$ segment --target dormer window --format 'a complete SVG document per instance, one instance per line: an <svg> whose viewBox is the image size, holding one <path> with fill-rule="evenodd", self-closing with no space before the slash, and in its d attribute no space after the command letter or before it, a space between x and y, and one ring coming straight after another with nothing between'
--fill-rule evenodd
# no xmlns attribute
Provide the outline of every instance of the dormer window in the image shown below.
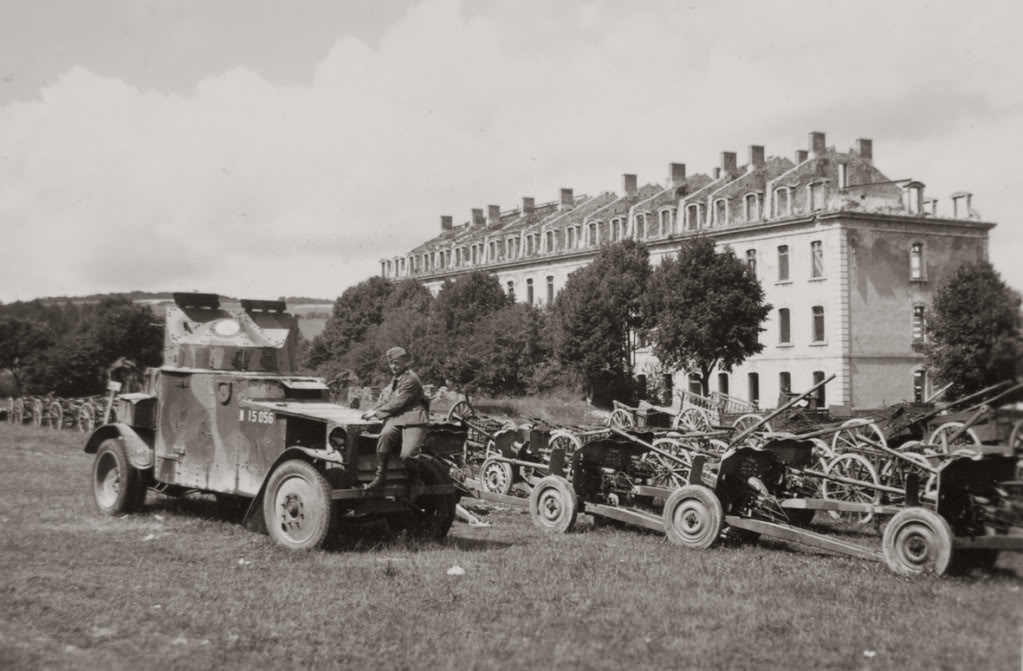
<svg viewBox="0 0 1023 671"><path fill-rule="evenodd" d="M808 210L812 212L824 209L825 201L825 192L826 186L823 181L812 182L808 187Z"/></svg>
<svg viewBox="0 0 1023 671"><path fill-rule="evenodd" d="M761 204L762 198L761 194L755 193L749 193L744 198L744 216L746 221L755 221L761 218Z"/></svg>
<svg viewBox="0 0 1023 671"><path fill-rule="evenodd" d="M848 189L848 164L844 163L840 163L837 165L838 173L838 187L841 189Z"/></svg>
<svg viewBox="0 0 1023 671"><path fill-rule="evenodd" d="M612 242L617 242L620 238L620 231L621 225L619 219L615 219L610 222L610 238Z"/></svg>
<svg viewBox="0 0 1023 671"><path fill-rule="evenodd" d="M635 227L636 239L643 239L646 235L646 214L637 214L635 217Z"/></svg>
<svg viewBox="0 0 1023 671"><path fill-rule="evenodd" d="M587 242L588 246L594 247L598 245L598 223L591 223L588 227L588 234Z"/></svg>
<svg viewBox="0 0 1023 671"><path fill-rule="evenodd" d="M574 227L569 227L571 228L566 229L566 249L573 249L575 246L575 231Z"/></svg>
<svg viewBox="0 0 1023 671"><path fill-rule="evenodd" d="M724 199L718 199L714 202L713 217L713 225L722 225L728 222L728 202Z"/></svg>
<svg viewBox="0 0 1023 671"><path fill-rule="evenodd" d="M774 192L774 216L779 217L790 215L791 210L791 200L789 187L778 187Z"/></svg>
<svg viewBox="0 0 1023 671"><path fill-rule="evenodd" d="M905 210L910 214L923 214L924 184L914 181L907 184L904 189Z"/></svg>
<svg viewBox="0 0 1023 671"><path fill-rule="evenodd" d="M547 231L545 235L546 241L546 251L550 252L554 251L554 231Z"/></svg>
<svg viewBox="0 0 1023 671"><path fill-rule="evenodd" d="M667 237L673 233L673 212L669 209L660 210L659 217L660 215L660 235L663 237Z"/></svg>
<svg viewBox="0 0 1023 671"><path fill-rule="evenodd" d="M697 230L703 225L703 208L701 204L697 203L692 203L686 206L686 230Z"/></svg>

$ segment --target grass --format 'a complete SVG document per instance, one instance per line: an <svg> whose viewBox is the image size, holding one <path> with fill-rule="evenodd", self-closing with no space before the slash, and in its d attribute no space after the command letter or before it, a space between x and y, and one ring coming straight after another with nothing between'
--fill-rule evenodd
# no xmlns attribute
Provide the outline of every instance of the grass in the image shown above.
<svg viewBox="0 0 1023 671"><path fill-rule="evenodd" d="M177 500L150 493L144 513L124 518L102 518L93 511L89 486L90 458L81 452L82 435L1 425L0 436L0 668L105 669L362 668L517 669L521 668L878 669L1019 669L1021 664L1021 556L1002 556L994 574L957 578L900 579L881 565L769 542L686 553L655 534L592 527L584 515L577 533L552 537L539 534L521 510L487 509L488 530L457 524L445 544L416 545L370 536L347 538L333 551L293 555L219 515L211 498L198 496ZM466 571L461 577L446 574L456 564Z"/></svg>

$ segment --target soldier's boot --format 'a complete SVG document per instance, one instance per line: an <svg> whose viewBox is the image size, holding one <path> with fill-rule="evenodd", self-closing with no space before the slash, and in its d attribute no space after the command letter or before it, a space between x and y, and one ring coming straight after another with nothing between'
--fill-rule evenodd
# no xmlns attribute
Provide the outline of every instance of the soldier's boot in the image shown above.
<svg viewBox="0 0 1023 671"><path fill-rule="evenodd" d="M382 488L386 480L387 471L389 462L390 454L385 452L377 453L377 468L374 479L363 487L363 491L370 491Z"/></svg>
<svg viewBox="0 0 1023 671"><path fill-rule="evenodd" d="M416 457L409 457L401 459L405 470L407 482L409 487L418 487L421 483L421 465L419 459Z"/></svg>

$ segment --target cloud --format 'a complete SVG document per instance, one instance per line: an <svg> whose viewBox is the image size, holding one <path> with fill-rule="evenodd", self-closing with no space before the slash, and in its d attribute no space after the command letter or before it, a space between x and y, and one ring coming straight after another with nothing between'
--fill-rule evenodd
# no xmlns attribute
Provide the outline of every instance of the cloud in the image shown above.
<svg viewBox="0 0 1023 671"><path fill-rule="evenodd" d="M992 257L1014 286L1023 286L1023 272L1013 260L1023 254L1023 236L1011 226L1015 202L1008 182L1020 154L1021 92L1011 84L1019 61L1011 18L1001 4L970 13L918 4L749 3L686 7L674 2L468 3L444 0L416 4L390 25L373 45L349 37L336 40L309 74L288 85L247 64L210 72L189 88L164 90L73 66L34 100L0 106L0 299L132 289L198 289L267 298L283 294L332 296L378 270L378 257L399 255L438 232L440 213L467 220L470 208L493 203L512 208L523 195L551 201L563 185L584 194L617 188L623 172L637 172L643 182L664 180L669 161L687 162L690 173L711 170L720 151L765 143L769 154L791 155L811 130L827 130L829 143L847 148L858 137L874 137L878 164L893 177L915 177L927 183L930 196L970 187L983 215L1002 224L992 235Z"/></svg>

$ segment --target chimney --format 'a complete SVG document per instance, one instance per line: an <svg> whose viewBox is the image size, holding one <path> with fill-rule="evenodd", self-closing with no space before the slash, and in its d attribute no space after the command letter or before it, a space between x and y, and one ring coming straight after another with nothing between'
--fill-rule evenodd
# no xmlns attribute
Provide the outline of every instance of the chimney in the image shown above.
<svg viewBox="0 0 1023 671"><path fill-rule="evenodd" d="M721 171L727 175L734 175L737 171L737 158L735 152L726 152L721 152Z"/></svg>
<svg viewBox="0 0 1023 671"><path fill-rule="evenodd" d="M495 226L500 224L500 207L497 205L488 205L487 224L491 226Z"/></svg>
<svg viewBox="0 0 1023 671"><path fill-rule="evenodd" d="M826 138L825 133L816 131L809 133L809 139L810 149L814 158L821 158L826 152Z"/></svg>
<svg viewBox="0 0 1023 671"><path fill-rule="evenodd" d="M859 156L868 161L873 161L872 144L872 139L861 138L856 140L856 151Z"/></svg>
<svg viewBox="0 0 1023 671"><path fill-rule="evenodd" d="M805 162L808 158L808 150L796 150L795 155L795 161L797 165Z"/></svg>
<svg viewBox="0 0 1023 671"><path fill-rule="evenodd" d="M716 166L713 170L713 179L716 180L720 179L721 173L721 168Z"/></svg>
<svg viewBox="0 0 1023 671"><path fill-rule="evenodd" d="M471 211L471 225L475 227L475 226L479 226L484 225L485 222L482 208L473 208Z"/></svg>
<svg viewBox="0 0 1023 671"><path fill-rule="evenodd" d="M522 197L522 215L524 216L529 215L533 213L535 208L535 199L532 197Z"/></svg>
<svg viewBox="0 0 1023 671"><path fill-rule="evenodd" d="M441 215L441 228L442 232L447 231L453 230L453 217L450 215Z"/></svg>
<svg viewBox="0 0 1023 671"><path fill-rule="evenodd" d="M637 178L635 174L623 174L623 187L624 197L634 197L637 192Z"/></svg>
<svg viewBox="0 0 1023 671"><path fill-rule="evenodd" d="M566 211L574 207L574 200L573 189L569 188L561 188L560 193L560 206L562 211Z"/></svg>
<svg viewBox="0 0 1023 671"><path fill-rule="evenodd" d="M686 165L683 163L669 163L669 173L668 184L669 188L676 188L683 185L686 180Z"/></svg>
<svg viewBox="0 0 1023 671"><path fill-rule="evenodd" d="M749 165L754 169L758 169L764 166L765 162L765 150L763 146L757 145L749 145Z"/></svg>

